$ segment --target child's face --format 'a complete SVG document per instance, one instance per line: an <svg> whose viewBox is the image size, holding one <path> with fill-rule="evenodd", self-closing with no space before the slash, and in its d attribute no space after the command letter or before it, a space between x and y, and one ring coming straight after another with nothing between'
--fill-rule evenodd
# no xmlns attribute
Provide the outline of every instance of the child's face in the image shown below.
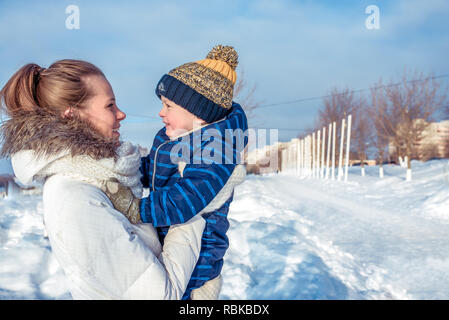
<svg viewBox="0 0 449 320"><path fill-rule="evenodd" d="M171 138L192 130L196 127L206 123L185 109L168 99L161 95L162 105L163 105L159 115L161 117L166 128L166 134Z"/></svg>

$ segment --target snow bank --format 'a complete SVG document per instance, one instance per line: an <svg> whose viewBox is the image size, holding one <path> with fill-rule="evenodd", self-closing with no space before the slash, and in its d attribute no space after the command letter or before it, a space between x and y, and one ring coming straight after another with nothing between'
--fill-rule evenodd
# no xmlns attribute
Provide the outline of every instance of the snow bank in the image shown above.
<svg viewBox="0 0 449 320"><path fill-rule="evenodd" d="M360 167L350 168L349 183L298 178L292 174L282 175L251 176L235 190L235 199L231 206L230 248L226 256L223 272L224 282L221 298L228 299L447 299L449 295L449 279L445 279L449 264L449 234L447 230L447 206L449 202L449 184L445 168L447 160L424 162L412 161L414 177L412 182L406 182L406 170L398 166L390 165L384 166L385 179L379 179L379 167L367 167L365 177L361 176Z"/></svg>
<svg viewBox="0 0 449 320"><path fill-rule="evenodd" d="M423 212L425 212L425 216L430 219L434 218L439 219L445 220L449 222L449 199L448 195L449 193L448 186L443 186L427 199L422 206Z"/></svg>
<svg viewBox="0 0 449 320"><path fill-rule="evenodd" d="M365 177L360 176L360 168L354 167L349 169L349 182L302 179L291 174L256 176L250 176L236 188L229 215L230 227L228 234L230 246L225 256L221 299L449 299L449 293L449 234L448 230L449 220L449 184L447 172L447 160L425 162L413 162L413 181L406 182L404 168L390 165L384 167L384 179L378 178L378 167L367 167ZM41 196L23 196L14 200L0 200L0 299L71 299L64 274L53 257L48 240L44 236Z"/></svg>

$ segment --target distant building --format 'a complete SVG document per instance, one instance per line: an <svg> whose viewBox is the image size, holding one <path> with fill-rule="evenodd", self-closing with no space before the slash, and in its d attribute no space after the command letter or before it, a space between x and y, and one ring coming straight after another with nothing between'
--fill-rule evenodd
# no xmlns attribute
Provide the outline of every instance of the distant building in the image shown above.
<svg viewBox="0 0 449 320"><path fill-rule="evenodd" d="M432 158L445 158L449 156L449 119L444 121L436 122L431 122L423 132L421 138L414 145L414 150L412 158L420 160L426 160ZM395 157L397 156L395 144L389 143L389 153L390 157ZM417 119L421 123L425 122L421 119Z"/></svg>
<svg viewBox="0 0 449 320"><path fill-rule="evenodd" d="M421 140L417 145L419 153L423 153L429 148L434 150L434 156L440 158L448 157L447 150L449 139L449 120L445 121L437 122L430 123L429 127L423 132L423 136Z"/></svg>

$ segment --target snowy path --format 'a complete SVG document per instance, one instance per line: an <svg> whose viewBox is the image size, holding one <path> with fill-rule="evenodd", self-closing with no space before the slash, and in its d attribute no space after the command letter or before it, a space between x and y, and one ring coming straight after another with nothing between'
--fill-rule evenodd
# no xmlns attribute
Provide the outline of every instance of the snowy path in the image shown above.
<svg viewBox="0 0 449 320"><path fill-rule="evenodd" d="M223 272L224 283L220 299L449 299L449 178L448 161L432 161L424 164L414 163L414 181L408 183L403 180L404 169L393 166L386 167L384 180L377 178L377 168L367 168L367 176L361 178L357 168L351 168L348 183L300 178L294 175L249 176L242 185L237 187L229 215L231 226L228 232L230 247L225 257ZM0 299L70 299L65 276L52 255L48 240L43 237L41 196L27 196L14 200L0 200Z"/></svg>
<svg viewBox="0 0 449 320"><path fill-rule="evenodd" d="M224 270L225 282L222 298L234 298L241 296L250 299L274 298L281 299L447 299L449 295L449 279L445 276L449 270L449 232L447 220L429 218L423 208L438 188L447 189L448 185L442 177L434 174L432 179L427 178L409 185L394 175L381 180L375 177L355 177L348 185L337 181L303 180L293 175L257 177L250 177L236 192L236 198L231 208L232 226L229 235L231 243ZM443 172L437 165L434 172ZM449 208L448 201L442 204ZM270 263L270 268L266 268L265 263ZM426 192L423 184L429 188ZM446 190L446 201L449 196Z"/></svg>

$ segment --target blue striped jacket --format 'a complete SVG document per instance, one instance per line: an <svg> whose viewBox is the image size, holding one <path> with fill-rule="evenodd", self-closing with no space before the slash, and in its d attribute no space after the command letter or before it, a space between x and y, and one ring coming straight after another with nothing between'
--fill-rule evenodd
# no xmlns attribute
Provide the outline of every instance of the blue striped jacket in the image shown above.
<svg viewBox="0 0 449 320"><path fill-rule="evenodd" d="M165 128L161 129L156 135L149 155L141 159L141 169L143 186L150 189L149 196L141 200L141 217L143 222L152 224L157 228L161 244L168 230L169 226L186 222L207 207L217 195L226 185L236 166L244 163L240 156L248 142L247 131L248 127L246 115L239 104L233 103L232 107L225 118L172 140L165 133ZM229 245L226 233L229 227L227 216L233 196L233 190L229 198L218 209L202 214L206 221L206 225L203 234L200 256L185 293L183 299L188 299L192 290L201 287L205 282L218 276L221 272L223 261L223 257Z"/></svg>

